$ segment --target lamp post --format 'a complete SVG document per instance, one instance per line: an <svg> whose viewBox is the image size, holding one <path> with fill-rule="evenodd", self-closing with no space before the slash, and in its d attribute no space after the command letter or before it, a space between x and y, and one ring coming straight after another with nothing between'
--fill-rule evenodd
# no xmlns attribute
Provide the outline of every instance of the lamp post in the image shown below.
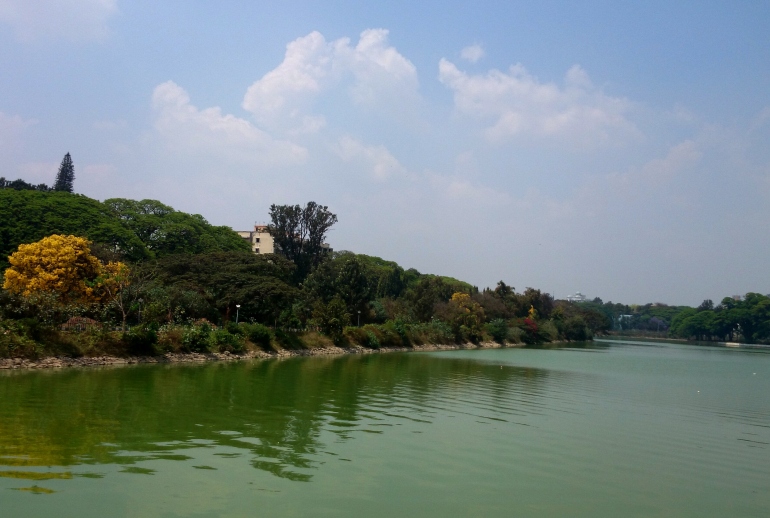
<svg viewBox="0 0 770 518"><path fill-rule="evenodd" d="M360 327L360 322L361 310L358 310L357 313L358 320L357 322L357 326Z"/></svg>
<svg viewBox="0 0 770 518"><path fill-rule="evenodd" d="M236 310L237 308L236 315L236 325L238 324L239 316L239 308L241 307L240 304L236 304Z"/></svg>

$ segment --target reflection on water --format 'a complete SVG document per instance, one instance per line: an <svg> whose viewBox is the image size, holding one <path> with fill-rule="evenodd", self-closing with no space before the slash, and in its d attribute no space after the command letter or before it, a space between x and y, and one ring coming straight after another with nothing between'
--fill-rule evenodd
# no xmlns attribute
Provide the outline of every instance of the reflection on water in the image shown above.
<svg viewBox="0 0 770 518"><path fill-rule="evenodd" d="M310 481L317 464L313 459L326 446L318 439L323 428L346 441L358 432L379 434L399 420L429 424L437 412L451 412L502 422L537 410L537 384L554 373L541 369L491 365L468 360L436 360L427 355L388 354L352 357L297 359L239 364L223 364L13 373L0 377L0 466L43 467L113 464L124 466L123 473L153 474L154 470L134 466L149 461L194 461L184 450L204 448L230 450L216 454L223 457L249 456L252 467L295 481ZM462 403L464 387L488 389L489 395L468 411L441 405L447 394L457 403ZM69 472L9 471L0 471L0 476L38 480L73 477ZM519 393L517 400L506 400L504 393Z"/></svg>
<svg viewBox="0 0 770 518"><path fill-rule="evenodd" d="M569 344L555 347L288 359L279 361L0 373L0 503L3 516L255 516L255 509L268 516L549 516L610 517L621 516L764 517L770 514L770 356L765 353L661 343L627 341L620 343Z"/></svg>

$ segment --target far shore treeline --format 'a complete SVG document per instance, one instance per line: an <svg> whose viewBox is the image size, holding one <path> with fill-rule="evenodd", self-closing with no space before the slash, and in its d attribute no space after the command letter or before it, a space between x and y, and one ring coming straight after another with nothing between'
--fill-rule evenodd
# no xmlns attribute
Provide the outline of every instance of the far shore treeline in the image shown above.
<svg viewBox="0 0 770 518"><path fill-rule="evenodd" d="M50 355L154 355L169 352L241 352L259 348L267 350L312 348L326 345L381 347L494 341L525 344L567 340L584 340L606 332L648 333L657 336L761 342L770 340L770 297L751 293L740 300L726 299L716 306L707 301L698 308L659 305L625 306L595 300L581 303L554 300L550 295L529 287L519 292L501 280L495 288L482 290L457 279L418 272L380 258L349 252L329 252L321 246L337 217L324 206L311 202L304 206L271 205L269 229L280 253L253 255L249 243L230 228L210 225L202 216L183 213L154 200L110 199L102 202L72 193L70 187L57 190L3 181L0 190L0 280L0 357L38 357Z"/></svg>

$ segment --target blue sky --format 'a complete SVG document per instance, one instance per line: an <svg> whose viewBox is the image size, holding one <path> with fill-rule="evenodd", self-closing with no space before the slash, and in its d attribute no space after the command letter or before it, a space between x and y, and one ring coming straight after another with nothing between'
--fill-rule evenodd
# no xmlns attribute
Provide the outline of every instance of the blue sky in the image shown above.
<svg viewBox="0 0 770 518"><path fill-rule="evenodd" d="M51 183L64 153L71 152L76 168L75 191L100 199L119 197L158 199L178 209L203 214L210 222L244 229L267 218L270 203L323 202L340 217L329 239L334 248L380 256L423 271L455 276L484 288L502 279L520 289L532 286L563 296L575 291L627 303L661 302L691 304L749 291L770 293L770 4L766 2L333 2L288 1L280 4L240 1L0 0L0 176Z"/></svg>

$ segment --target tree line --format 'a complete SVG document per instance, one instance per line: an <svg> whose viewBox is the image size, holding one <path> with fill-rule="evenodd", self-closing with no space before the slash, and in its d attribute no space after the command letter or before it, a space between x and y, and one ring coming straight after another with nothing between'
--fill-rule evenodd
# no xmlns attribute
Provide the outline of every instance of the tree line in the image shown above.
<svg viewBox="0 0 770 518"><path fill-rule="evenodd" d="M454 278L422 273L380 258L344 251L331 253L322 244L338 217L325 206L312 202L305 205L271 205L269 230L276 244L276 254L253 255L249 243L227 227L211 226L202 216L183 213L154 200L111 199L101 202L71 193L0 189L0 258L4 263L3 289L0 295L0 324L8 331L0 341L0 354L20 354L46 342L65 354L94 354L98 351L152 354L171 351L242 351L250 347L308 347L321 344L356 345L374 347L489 340L534 343L563 339L584 340L610 328L599 312L556 301L548 294L529 287L520 293L501 280L495 288L482 290ZM74 317L85 318L100 334L85 344L83 336L61 332L61 326Z"/></svg>
<svg viewBox="0 0 770 518"><path fill-rule="evenodd" d="M75 173L74 172L74 165L69 152L65 154L58 170L53 186L51 187L44 183L36 184L38 185L31 184L21 179L13 180L8 180L4 177L0 177L0 189L27 190L34 190L46 192L51 191L67 192L72 193L74 188Z"/></svg>

